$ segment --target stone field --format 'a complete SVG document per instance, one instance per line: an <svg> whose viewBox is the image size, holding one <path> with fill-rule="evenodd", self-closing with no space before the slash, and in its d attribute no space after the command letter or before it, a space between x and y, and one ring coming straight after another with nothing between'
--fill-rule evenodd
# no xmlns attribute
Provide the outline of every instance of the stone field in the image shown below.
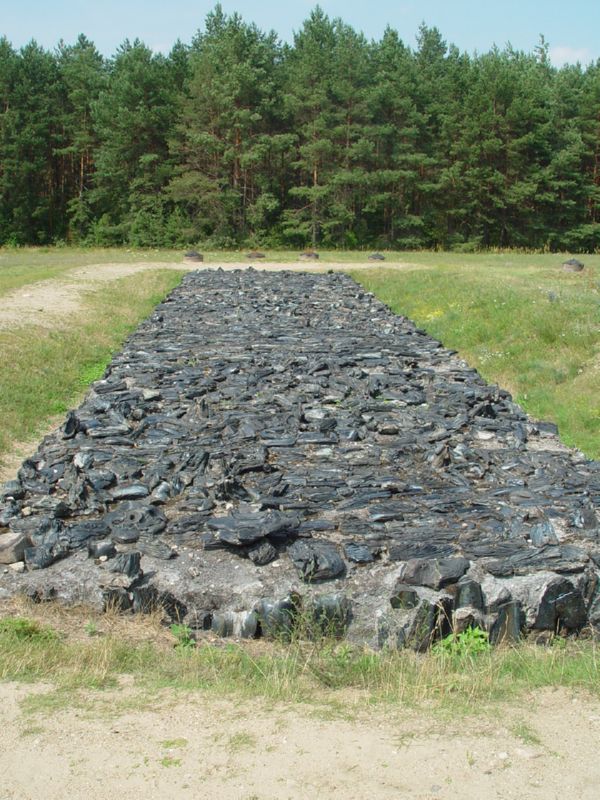
<svg viewBox="0 0 600 800"><path fill-rule="evenodd" d="M554 633L574 634L600 627L599 540L600 465L560 444L555 426L530 420L507 392L488 384L452 352L388 309L344 274L269 273L252 270L191 272L130 338L79 406L0 491L0 598L23 592L35 599L118 607L139 613L161 605L171 619L224 636L286 635L299 625L320 628L374 646L427 648L436 638L478 624L496 641L529 633L543 639Z"/></svg>

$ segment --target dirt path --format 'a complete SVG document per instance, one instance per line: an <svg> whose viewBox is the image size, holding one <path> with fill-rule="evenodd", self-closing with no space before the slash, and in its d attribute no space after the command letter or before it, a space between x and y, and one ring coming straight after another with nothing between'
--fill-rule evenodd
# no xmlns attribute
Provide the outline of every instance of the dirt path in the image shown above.
<svg viewBox="0 0 600 800"><path fill-rule="evenodd" d="M51 279L26 285L5 295L0 306L0 329L8 329L27 324L34 324L49 327L55 326L71 314L81 310L85 293L100 289L108 282L152 270L163 269L181 270L204 269L220 269L231 270L250 267L249 262L242 262L218 264L195 264L154 262L116 263L89 265L75 269L58 279ZM257 269L272 271L290 270L295 271L316 271L360 269L374 268L373 262L351 264L347 263L325 263L321 264L258 262L252 265ZM385 268L398 269L407 269L421 268L418 264L391 262L385 264Z"/></svg>
<svg viewBox="0 0 600 800"><path fill-rule="evenodd" d="M109 695L99 694L101 706L27 713L21 705L27 697L47 689L0 683L0 800L64 800L112 800L119 796L143 797L147 800L211 799L228 800L388 800L454 800L458 795L465 800L561 800L565 797L596 800L600 778L600 703L564 691L544 692L526 699L527 715L515 708L501 709L494 720L468 717L448 723L425 713L375 711L360 719L332 719L319 707L269 707L261 702L225 700L194 693L183 695L165 692L155 698L142 698L129 686Z"/></svg>

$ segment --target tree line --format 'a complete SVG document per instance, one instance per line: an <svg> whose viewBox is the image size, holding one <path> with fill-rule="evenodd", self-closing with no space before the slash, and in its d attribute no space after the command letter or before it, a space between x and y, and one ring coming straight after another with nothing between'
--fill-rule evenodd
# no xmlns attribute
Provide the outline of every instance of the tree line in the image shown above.
<svg viewBox="0 0 600 800"><path fill-rule="evenodd" d="M124 42L113 57L105 59L84 35L49 52L33 41L17 51L6 38L0 39L0 244L82 243L99 245L178 246L195 243L216 247L255 246L478 249L493 247L521 247L581 251L600 248L600 63L553 68L543 39L531 54L509 48L470 55L446 43L437 29L421 25L415 49L408 47L390 27L379 41L370 41L347 24L315 8L289 45L217 5L189 46L178 41L167 56L155 53L139 40Z"/></svg>

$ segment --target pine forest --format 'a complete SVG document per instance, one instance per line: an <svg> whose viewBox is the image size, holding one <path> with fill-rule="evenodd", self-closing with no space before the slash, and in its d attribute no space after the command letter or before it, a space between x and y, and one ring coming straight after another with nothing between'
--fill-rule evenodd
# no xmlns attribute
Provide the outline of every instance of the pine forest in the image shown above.
<svg viewBox="0 0 600 800"><path fill-rule="evenodd" d="M200 243L224 249L242 246L477 250L491 248L591 251L600 248L600 63L553 67L543 38L531 54L506 47L478 55L461 52L436 29L422 25L412 48L389 27L379 41L370 41L345 23L315 8L289 44L216 6L189 45L177 41L168 55L156 54L141 41L125 41L112 58L105 58L85 35L50 52L32 41L17 51L6 38L0 39L0 245L29 245L59 243L169 247Z"/></svg>

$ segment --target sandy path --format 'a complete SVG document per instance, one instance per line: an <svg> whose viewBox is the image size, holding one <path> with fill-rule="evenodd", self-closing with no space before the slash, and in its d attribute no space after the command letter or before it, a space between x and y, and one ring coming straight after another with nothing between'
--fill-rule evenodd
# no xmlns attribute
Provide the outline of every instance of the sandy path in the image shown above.
<svg viewBox="0 0 600 800"><path fill-rule="evenodd" d="M249 262L242 262L218 264L199 264L152 262L122 263L99 264L73 269L60 278L41 281L26 285L3 296L0 305L0 329L10 329L20 325L33 324L51 327L60 323L65 318L81 309L85 292L100 290L107 282L157 269L187 270L200 269L220 269L231 270L250 267ZM337 271L372 268L377 265L372 262L358 263L293 263L257 262L252 264L254 268L267 271L279 271L283 270L302 271L308 270L322 272L332 269ZM386 263L385 268L398 269L421 268L415 264L395 262Z"/></svg>
<svg viewBox="0 0 600 800"><path fill-rule="evenodd" d="M448 723L424 712L375 711L358 719L330 719L317 707L269 707L258 701L239 702L191 693L183 695L165 692L155 698L142 700L127 686L112 695L97 694L104 707L61 710L44 713L24 714L20 704L27 695L46 689L0 683L0 800L62 800L66 797L89 800L112 800L119 796L142 797L149 800L217 798L221 800L342 800L454 800L457 796L465 800L560 800L597 800L600 777L600 702L563 691L546 691L527 698L527 728L520 709L499 707L494 718L467 718ZM114 702L133 704L134 709L114 713Z"/></svg>

